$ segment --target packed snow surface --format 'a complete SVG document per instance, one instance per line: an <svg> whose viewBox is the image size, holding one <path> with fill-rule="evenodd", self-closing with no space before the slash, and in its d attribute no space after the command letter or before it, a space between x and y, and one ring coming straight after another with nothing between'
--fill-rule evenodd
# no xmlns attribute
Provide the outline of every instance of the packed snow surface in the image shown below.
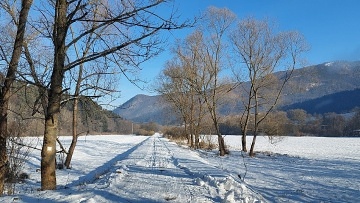
<svg viewBox="0 0 360 203"><path fill-rule="evenodd" d="M230 155L219 157L216 151L199 150L195 151L178 145L156 134L152 137L121 135L114 136L104 135L80 137L72 163L72 169L56 170L58 189L54 191L39 191L40 185L40 151L33 149L23 171L31 176L23 184L17 184L16 195L0 197L0 202L72 202L76 203L109 202L134 202L138 203L165 202L259 202L358 202L360 194L360 138L323 138L305 137L299 138L289 137L278 140L272 140L272 145L266 137L258 137L256 148L259 152L255 158L251 158L240 152L240 136L225 136L225 140L230 150ZM66 146L70 145L71 137L62 137L61 142ZM32 139L31 144L38 142L38 149L41 145L41 140L35 141L39 138L27 138Z"/></svg>

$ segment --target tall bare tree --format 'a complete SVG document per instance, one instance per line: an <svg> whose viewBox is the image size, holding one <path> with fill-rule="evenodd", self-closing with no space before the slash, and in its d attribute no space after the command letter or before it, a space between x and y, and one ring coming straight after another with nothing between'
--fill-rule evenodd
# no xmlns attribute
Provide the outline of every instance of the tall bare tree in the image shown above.
<svg viewBox="0 0 360 203"><path fill-rule="evenodd" d="M73 104L72 115L72 136L73 138L68 150L60 143L59 138L57 141L62 151L66 154L66 158L64 164L69 169L71 161L74 152L78 137L82 134L87 133L87 131L77 131L78 121L78 111L79 99L84 96L94 98L98 98L111 93L115 92L116 80L116 72L120 72L119 70L115 70L116 68L110 65L105 61L95 60L94 62L86 64L91 68L85 68L85 64L81 64L67 72L66 79L64 82L64 87L67 91L67 96L63 98L61 102L62 106L70 102ZM39 33L46 33L46 29L41 29L34 29L29 32L33 36L28 36L24 44L24 51L28 66L19 72L20 78L28 83L38 87L38 97L35 102L33 112L37 112L46 115L47 105L47 90L50 82L47 77L49 74L49 63L53 56L46 55L44 44L35 40L35 39L39 37ZM98 32L102 34L91 33L84 37L83 43L73 45L72 50L77 59L86 57L91 48L101 35L106 35L106 29ZM87 24L88 29L95 27L99 22L95 19L102 9L94 9L94 18L92 22ZM70 26L70 34L69 38L75 38L75 30L77 29ZM73 94L69 93L72 91L74 92Z"/></svg>
<svg viewBox="0 0 360 203"><path fill-rule="evenodd" d="M44 36L50 37L54 47L54 60L48 98L48 104L45 119L45 128L43 144L41 155L41 186L42 190L51 190L56 189L55 156L56 150L56 140L59 127L59 116L61 104L61 96L66 89L62 88L66 72L82 64L96 60L106 60L113 65L118 66L120 62L123 67L138 66L144 61L157 54L160 50L161 41L155 36L162 30L178 29L187 26L184 24L177 24L172 12L167 16L162 16L154 12L158 6L166 5L167 1L163 0L157 1L135 1L131 0L119 1L87 1L77 0L73 1L61 0L56 0L54 4L50 4L47 8L53 6L54 12L49 11L45 9L40 13L45 17L43 27L48 27L53 29L43 33ZM71 53L74 49L74 44L83 44L85 39L89 39L88 35L101 36L96 39L87 55L79 58L73 58ZM73 37L69 37L70 26L76 28ZM48 13L54 13L52 22ZM102 36L104 29L108 32Z"/></svg>
<svg viewBox="0 0 360 203"><path fill-rule="evenodd" d="M219 102L224 93L230 90L227 85L222 84L220 78L220 74L226 64L227 57L226 53L226 41L227 33L230 29L236 18L235 14L228 10L230 9L210 7L205 15L205 25L202 29L203 34L199 36L202 42L201 53L203 66L202 66L204 73L204 82L198 90L205 102L214 126L218 139L219 150L220 156L224 156L226 153L225 145L223 136L221 134L219 126L219 119L218 110Z"/></svg>
<svg viewBox="0 0 360 203"><path fill-rule="evenodd" d="M259 129L260 124L275 107L279 100L284 87L289 80L293 71L299 64L301 54L308 49L303 36L296 32L284 32L276 33L273 27L266 21L261 21L251 18L246 18L238 23L237 27L230 36L236 53L240 63L244 64L247 76L245 80L249 81L249 85L243 88L247 94L246 100L244 102L245 110L241 122L243 134L242 141L243 151L247 151L246 146L246 136L250 120L252 113L254 121L253 138L250 150L250 156L254 156L254 148ZM283 70L282 74L275 76L274 72L278 70Z"/></svg>
<svg viewBox="0 0 360 203"><path fill-rule="evenodd" d="M2 86L0 94L0 151L0 195L2 195L4 191L4 187L5 175L8 161L7 154L7 141L8 135L7 122L9 101L11 94L11 87L14 81L15 81L16 73L22 50L22 45L24 41L27 20L29 11L32 4L32 0L21 0L21 7L18 19L15 23L17 28L17 30L13 46L12 54L9 60L6 55L2 55L3 59L7 62L8 66L6 73L6 75L2 80ZM8 12L12 12L9 2L3 1L0 5L4 9Z"/></svg>
<svg viewBox="0 0 360 203"><path fill-rule="evenodd" d="M185 41L179 42L173 52L174 56L167 64L166 68L164 69L160 78L160 83L157 91L162 94L167 101L171 104L180 115L185 125L185 133L189 132L188 139L190 146L194 148L199 148L199 135L202 124L202 120L205 114L204 109L204 103L203 99L197 91L199 86L202 84L201 79L203 78L200 74L199 64L200 60L197 49L199 48L199 42L196 38L196 34L189 36Z"/></svg>
<svg viewBox="0 0 360 203"><path fill-rule="evenodd" d="M202 25L184 41L182 45L177 47L175 53L175 59L179 60L177 72L180 72L174 78L178 78L181 80L181 84L185 84L187 88L181 90L182 93L186 93L191 102L188 103L189 112L190 127L194 128L194 123L201 124L202 117L201 115L202 109L200 110L196 121L194 118L194 105L202 108L206 108L209 115L213 123L218 138L219 148L219 152L221 156L226 155L225 143L219 127L219 121L218 108L222 93L226 92L227 86L221 83L220 72L224 69L226 57L225 44L226 33L229 29L235 20L235 15L229 10L210 7L205 14L203 20ZM177 81L172 80L170 84Z"/></svg>
<svg viewBox="0 0 360 203"><path fill-rule="evenodd" d="M191 106L190 101L188 97L188 91L186 83L184 76L183 69L179 64L176 64L176 59L173 59L172 62L168 62L165 69L162 72L158 79L158 83L156 89L156 91L163 95L165 102L169 103L178 115L181 121L184 126L184 133L187 137L188 143L192 148L194 144L193 141L192 132L188 130L188 126L190 122L189 119L189 106Z"/></svg>
<svg viewBox="0 0 360 203"><path fill-rule="evenodd" d="M71 77L68 77L70 85L74 92L69 99L72 100L72 140L68 151L66 151L66 158L64 164L66 168L70 168L70 166L73 155L77 142L79 136L86 132L78 132L78 108L80 97L83 95L88 96L92 98L97 98L113 92L115 91L114 87L116 83L111 81L111 76L115 77L116 73L110 68L108 64L104 64L95 60L94 63L88 63L88 66L93 66L90 68L86 68L84 64L80 64L77 68L73 68L70 73ZM80 49L75 43L74 46L74 51L76 55L76 58L82 58L86 57L89 52L91 48L101 35L95 35L95 33L90 33L86 38L83 47L81 47L81 54ZM91 25L92 29L97 23L95 18ZM108 80L107 81L106 85L100 85L99 83L104 80ZM70 27L71 32L71 36L75 37L74 36L74 28ZM75 85L71 85L71 81L75 81ZM104 35L107 33L102 33L100 34ZM87 92L93 92L91 93L85 93Z"/></svg>

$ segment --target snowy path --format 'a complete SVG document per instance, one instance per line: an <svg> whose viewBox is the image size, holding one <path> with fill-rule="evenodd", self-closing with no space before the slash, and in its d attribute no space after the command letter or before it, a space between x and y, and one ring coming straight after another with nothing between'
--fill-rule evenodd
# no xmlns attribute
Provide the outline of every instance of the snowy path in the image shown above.
<svg viewBox="0 0 360 203"><path fill-rule="evenodd" d="M135 151L132 153L125 159L117 164L119 174L112 176L109 182L111 184L110 191L118 193L120 197L131 199L129 202L139 201L140 200L146 202L164 202L168 201L181 202L212 202L211 198L207 197L208 192L206 188L195 185L193 179L182 169L176 166L176 159L164 141L155 136L148 139Z"/></svg>
<svg viewBox="0 0 360 203"><path fill-rule="evenodd" d="M0 198L0 202L69 202L73 203L124 202L149 203L156 202L224 202L228 203L239 202L264 202L262 197L251 190L234 175L230 174L206 161L196 152L180 147L157 134L151 137L120 137L89 137L87 141L79 143L73 169L57 171L59 189L55 191L38 191L31 189L12 197ZM39 188L38 177L34 174L36 178L28 181ZM132 143L130 138L135 139Z"/></svg>
<svg viewBox="0 0 360 203"><path fill-rule="evenodd" d="M16 195L0 197L0 202L55 203L129 202L140 203L171 202L205 202L240 203L265 202L264 198L269 202L331 202L336 203L351 202L359 202L360 190L359 168L360 152L360 140L355 138L296 138L290 137L274 145L270 145L267 140L259 137L257 149L266 153L260 154L254 158L242 157L238 149L240 141L239 136L226 136L226 141L231 150L230 156L219 157L216 151L196 151L181 147L157 134L151 137L124 135L102 135L81 137L76 148L72 164L72 170L56 170L58 190L54 191L37 191L40 187L40 152L36 150L32 151L29 159L24 168L24 172L28 173L30 177L22 184L17 185ZM65 146L70 144L71 137L61 137L61 141ZM244 161L247 169L245 183L238 178L237 174L244 176L246 171ZM42 141L37 138L28 138L39 145Z"/></svg>
<svg viewBox="0 0 360 203"><path fill-rule="evenodd" d="M236 183L228 174L207 163L195 154L187 149L183 149L161 137L158 134L141 143L126 157L117 163L113 171L94 183L96 188L114 195L95 195L90 197L82 198L86 202L154 202L189 202L193 203L220 202L225 199L229 202L238 202L243 200L247 202L251 202L257 198L252 196L251 191L245 191L247 187L243 185L242 188L235 189Z"/></svg>

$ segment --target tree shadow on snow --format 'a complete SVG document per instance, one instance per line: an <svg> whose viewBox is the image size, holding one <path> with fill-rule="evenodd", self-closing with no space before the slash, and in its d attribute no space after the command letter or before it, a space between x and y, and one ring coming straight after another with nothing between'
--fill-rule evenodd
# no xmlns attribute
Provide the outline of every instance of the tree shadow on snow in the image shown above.
<svg viewBox="0 0 360 203"><path fill-rule="evenodd" d="M248 170L245 181L254 189L260 193L271 202L352 202L357 199L360 194L360 184L358 166L358 162L350 160L322 160L294 157L286 155L274 154L269 155L260 154L255 158L246 158Z"/></svg>
<svg viewBox="0 0 360 203"><path fill-rule="evenodd" d="M65 186L66 187L71 187L80 185L85 184L93 183L95 181L102 175L110 171L117 162L122 160L124 159L136 150L147 141L150 137L139 143L133 147L124 152L123 153L116 156L107 162L100 166L89 172L85 175L80 177L76 180L72 182Z"/></svg>

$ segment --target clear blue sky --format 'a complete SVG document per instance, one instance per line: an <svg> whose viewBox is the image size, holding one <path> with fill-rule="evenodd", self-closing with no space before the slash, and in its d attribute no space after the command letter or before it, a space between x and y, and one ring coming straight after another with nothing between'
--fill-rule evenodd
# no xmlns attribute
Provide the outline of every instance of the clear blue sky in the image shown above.
<svg viewBox="0 0 360 203"><path fill-rule="evenodd" d="M201 13L209 6L226 7L233 11L240 19L248 16L252 16L259 19L269 18L277 23L280 30L296 30L302 33L311 47L306 56L309 65L312 65L337 60L360 60L360 0L175 0L175 4L178 8L178 13L184 18L190 18ZM137 94L155 95L156 94L146 89L161 71L164 66L165 62L169 57L168 49L159 56L148 62L143 66L143 70L139 74L140 78L149 82L149 84L140 84L140 86L145 86L145 90L141 90L128 82L123 77L120 81L121 98L111 103L115 106L119 106ZM169 39L168 45L169 47L175 38L185 38L192 30L188 29L180 31L173 31L167 35Z"/></svg>

